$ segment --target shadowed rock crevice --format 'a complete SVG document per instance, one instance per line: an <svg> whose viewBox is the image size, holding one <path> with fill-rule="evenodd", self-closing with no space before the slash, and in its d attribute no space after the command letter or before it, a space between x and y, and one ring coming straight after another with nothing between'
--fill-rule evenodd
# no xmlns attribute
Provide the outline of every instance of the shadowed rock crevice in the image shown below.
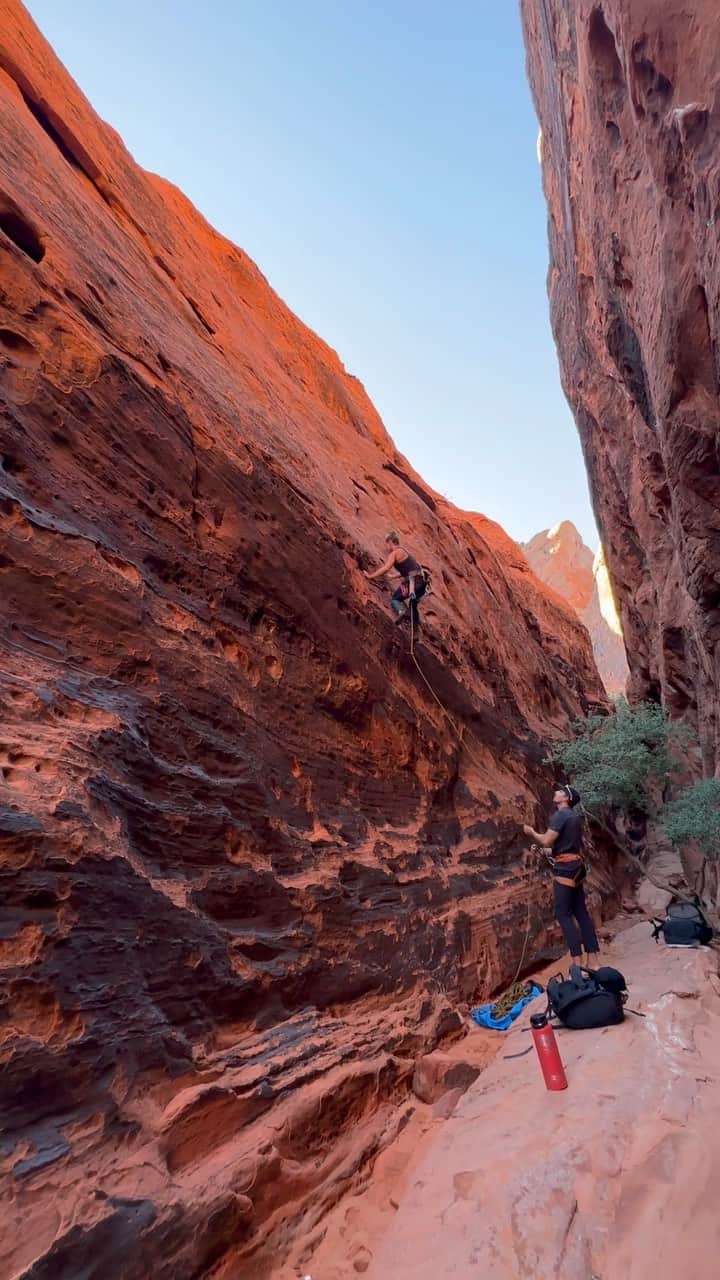
<svg viewBox="0 0 720 1280"><path fill-rule="evenodd" d="M31 223L0 194L0 231L18 248L36 263L40 263L45 255L45 248L37 232Z"/></svg>
<svg viewBox="0 0 720 1280"><path fill-rule="evenodd" d="M652 409L646 372L640 342L637 335L618 307L614 306L610 310L610 317L606 338L608 350L629 393L648 427L653 428L655 424L655 416Z"/></svg>
<svg viewBox="0 0 720 1280"><path fill-rule="evenodd" d="M588 26L588 44L590 59L594 72L599 95L604 111L611 114L618 113L622 108L626 94L625 78L613 34L608 26L602 9L598 7L592 11Z"/></svg>
<svg viewBox="0 0 720 1280"><path fill-rule="evenodd" d="M630 53L634 92L634 103L635 111L641 119L648 112L656 121L672 100L673 88L671 81L655 65L648 53L648 37L644 35L633 42Z"/></svg>
<svg viewBox="0 0 720 1280"><path fill-rule="evenodd" d="M716 643L720 577L720 535L717 525L717 496L720 479L720 406L718 402L718 335L720 331L720 260L717 253L720 122L717 111L716 11L710 0L683 5L553 0L522 2L531 86L543 134L543 182L549 210L551 312L564 386L576 418L589 475L592 497L628 649L633 696L663 699L700 734L702 769L714 775L720 763L720 716ZM576 231L572 263L561 227L568 202L572 207ZM631 105L620 107L620 71L629 89ZM588 32L588 62L578 55L583 33ZM662 636L684 636L665 654ZM548 22L555 32L555 44L547 41ZM619 95L610 110L608 92Z"/></svg>
<svg viewBox="0 0 720 1280"><path fill-rule="evenodd" d="M672 414L681 402L693 393L706 392L710 401L708 407L714 420L713 425L720 425L720 407L717 402L718 386L716 360L711 333L707 294L703 285L695 283L691 288L686 303L679 303L678 338L677 357L674 366L674 376L668 413Z"/></svg>

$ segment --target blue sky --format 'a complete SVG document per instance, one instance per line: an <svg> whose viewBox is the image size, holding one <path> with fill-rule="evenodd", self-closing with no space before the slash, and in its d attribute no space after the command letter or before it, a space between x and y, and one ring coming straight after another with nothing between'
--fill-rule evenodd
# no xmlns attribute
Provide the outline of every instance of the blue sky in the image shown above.
<svg viewBox="0 0 720 1280"><path fill-rule="evenodd" d="M546 299L546 215L535 151L537 128L526 80L517 0L203 0L124 0L121 5L102 5L96 0L28 0L31 14L101 116L116 128L139 163L177 183L214 225L247 251L291 308L337 350L348 370L361 379L400 449L431 485L464 508L483 511L519 540L563 518L572 519L593 548L597 540L579 443L560 385Z"/></svg>

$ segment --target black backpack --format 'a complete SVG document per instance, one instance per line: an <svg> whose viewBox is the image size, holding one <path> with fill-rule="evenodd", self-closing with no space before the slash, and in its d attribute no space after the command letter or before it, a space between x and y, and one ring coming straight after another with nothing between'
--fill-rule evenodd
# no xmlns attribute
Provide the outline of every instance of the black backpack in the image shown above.
<svg viewBox="0 0 720 1280"><path fill-rule="evenodd" d="M590 1029L618 1024L624 1020L624 1004L627 997L627 988L625 979L621 972L611 967L603 967L593 971L571 964L568 978L564 979L562 973L550 979L547 986L548 1008L564 1026L570 1029Z"/></svg>
<svg viewBox="0 0 720 1280"><path fill-rule="evenodd" d="M657 943L662 932L665 944L671 946L695 946L709 943L713 937L713 930L707 921L697 901L688 903L682 902L672 903L668 906L665 921L653 920L653 937Z"/></svg>

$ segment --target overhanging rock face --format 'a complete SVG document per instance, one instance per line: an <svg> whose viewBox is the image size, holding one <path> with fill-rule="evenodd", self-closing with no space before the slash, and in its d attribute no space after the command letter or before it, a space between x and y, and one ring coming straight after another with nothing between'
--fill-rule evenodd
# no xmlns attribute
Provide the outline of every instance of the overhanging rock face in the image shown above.
<svg viewBox="0 0 720 1280"><path fill-rule="evenodd" d="M709 0L572 0L522 0L529 75L542 130L541 155L549 213L551 310L565 390L575 414L589 473L593 499L627 645L634 695L661 698L673 714L686 716L700 730L706 771L718 766L718 689L720 680L720 409L718 405L720 260L717 249L720 224L720 66L717 55L717 7Z"/></svg>
<svg viewBox="0 0 720 1280"><path fill-rule="evenodd" d="M140 170L72 83L19 5L5 3L0 41L0 250L2 805L0 816L3 917L1 938L2 1274L40 1277L190 1277L220 1258L282 1252L300 1216L319 1212L396 1126L415 1058L459 1025L453 1003L499 985L518 964L531 894L533 954L552 946L545 887L522 874L518 822L539 816L545 742L565 731L571 718L603 697L584 629L535 579L516 546L488 521L452 509L400 458L364 391L331 350L289 312L245 254L213 231L175 188ZM417 657L457 732L422 682L381 595L362 575L393 525L434 576Z"/></svg>

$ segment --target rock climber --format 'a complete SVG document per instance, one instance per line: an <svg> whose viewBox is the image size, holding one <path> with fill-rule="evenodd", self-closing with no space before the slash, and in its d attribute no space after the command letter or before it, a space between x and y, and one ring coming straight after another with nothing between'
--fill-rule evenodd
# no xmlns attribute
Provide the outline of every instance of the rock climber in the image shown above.
<svg viewBox="0 0 720 1280"><path fill-rule="evenodd" d="M552 871L555 916L571 955L571 962L580 965L582 948L586 951L588 967L595 967L599 961L599 949L597 935L587 907L583 883L586 871L582 850L583 815L577 809L580 798L575 788L562 784L556 784L552 800L556 809L545 832L541 834L525 824L522 831L545 849L553 850L549 858Z"/></svg>
<svg viewBox="0 0 720 1280"><path fill-rule="evenodd" d="M382 566L373 572L365 571L365 576L370 580L378 578L394 569L401 575L401 583L391 595L391 606L396 615L395 619L396 623L401 622L408 612L408 603L412 613L413 624L417 628L419 624L417 602L425 594L426 588L425 574L421 566L409 552L401 546L398 533L393 530L386 535L385 542L387 558Z"/></svg>

